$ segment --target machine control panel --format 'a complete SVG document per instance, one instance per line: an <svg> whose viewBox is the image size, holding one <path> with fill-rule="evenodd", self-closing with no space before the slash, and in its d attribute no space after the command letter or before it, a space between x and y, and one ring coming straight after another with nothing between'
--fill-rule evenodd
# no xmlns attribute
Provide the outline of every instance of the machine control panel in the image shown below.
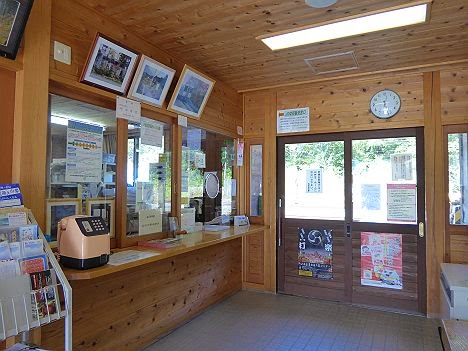
<svg viewBox="0 0 468 351"><path fill-rule="evenodd" d="M80 229L82 234L86 236L91 236L104 235L109 233L108 227L105 221L102 217L80 217L75 219Z"/></svg>

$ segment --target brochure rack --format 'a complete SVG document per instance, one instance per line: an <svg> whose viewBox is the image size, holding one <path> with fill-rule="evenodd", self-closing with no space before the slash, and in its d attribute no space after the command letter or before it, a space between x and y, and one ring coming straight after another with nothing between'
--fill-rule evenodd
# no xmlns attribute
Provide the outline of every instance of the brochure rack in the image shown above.
<svg viewBox="0 0 468 351"><path fill-rule="evenodd" d="M72 351L72 289L55 256L48 244L40 228L38 226L38 233L39 237L43 242L44 251L47 257L50 274L53 278L52 283L37 290L31 290L30 279L28 275L24 275L9 279L0 280L0 293L0 341L22 334L22 341L27 342L28 336L28 332L30 329L42 326L63 318L65 319L65 351ZM28 208L10 208L0 210L0 214L19 212L26 212L29 224L38 224L32 213ZM40 308L35 297L39 295L45 297L45 307ZM47 292L51 292L52 288L54 299L48 301L48 296ZM51 309L54 313L49 313Z"/></svg>

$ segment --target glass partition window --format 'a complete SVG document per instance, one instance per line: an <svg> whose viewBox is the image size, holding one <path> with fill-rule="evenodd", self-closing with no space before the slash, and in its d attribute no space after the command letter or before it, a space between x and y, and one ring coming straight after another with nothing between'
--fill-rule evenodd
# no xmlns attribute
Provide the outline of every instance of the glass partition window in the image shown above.
<svg viewBox="0 0 468 351"><path fill-rule="evenodd" d="M250 216L261 216L263 207L262 186L262 168L263 164L262 159L262 144L252 145L250 147Z"/></svg>
<svg viewBox="0 0 468 351"><path fill-rule="evenodd" d="M417 219L417 204L416 141L416 137L400 137L396 138L353 140L352 145L353 215L354 221L385 223L415 223Z"/></svg>
<svg viewBox="0 0 468 351"><path fill-rule="evenodd" d="M327 142L285 144L285 214L287 218L318 219L330 219L341 220L345 219L344 182L344 141L331 141Z"/></svg>
<svg viewBox="0 0 468 351"><path fill-rule="evenodd" d="M117 141L115 111L92 105L57 95L50 95L50 114L48 132L47 177L46 224L45 234L51 241L55 241L57 237L57 224L62 218L73 215L103 216L109 228L111 236L115 236L116 159Z"/></svg>
<svg viewBox="0 0 468 351"><path fill-rule="evenodd" d="M187 229L192 226L194 222L208 222L222 215L230 216L236 214L236 181L234 177L234 139L202 129L190 126L182 129L182 155L181 178L181 227Z"/></svg>
<svg viewBox="0 0 468 351"><path fill-rule="evenodd" d="M128 124L127 192L127 236L142 235L157 233L169 230L168 217L171 211L171 179L172 175L171 168L171 128L168 124L142 117L141 124Z"/></svg>
<svg viewBox="0 0 468 351"><path fill-rule="evenodd" d="M468 225L468 144L467 133L454 133L452 134L448 134L448 177L449 217L449 223L453 225Z"/></svg>

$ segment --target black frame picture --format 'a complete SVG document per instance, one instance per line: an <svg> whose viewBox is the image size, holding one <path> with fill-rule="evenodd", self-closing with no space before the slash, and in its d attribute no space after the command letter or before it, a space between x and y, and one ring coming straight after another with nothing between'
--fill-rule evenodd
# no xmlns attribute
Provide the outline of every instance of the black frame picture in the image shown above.
<svg viewBox="0 0 468 351"><path fill-rule="evenodd" d="M100 33L97 33L93 44L90 50L85 67L80 78L80 82L93 86L121 95L125 95L129 87L139 59L139 53Z"/></svg>
<svg viewBox="0 0 468 351"><path fill-rule="evenodd" d="M0 0L0 55L15 61L24 31L34 0Z"/></svg>

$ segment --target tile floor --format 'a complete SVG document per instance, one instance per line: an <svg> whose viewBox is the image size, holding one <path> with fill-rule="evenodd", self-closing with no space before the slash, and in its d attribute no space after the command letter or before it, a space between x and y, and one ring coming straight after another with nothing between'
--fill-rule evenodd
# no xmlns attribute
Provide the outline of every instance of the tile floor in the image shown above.
<svg viewBox="0 0 468 351"><path fill-rule="evenodd" d="M233 351L238 350L247 351L266 350L273 351L294 350L327 351L350 350L366 351L370 350L385 351L442 351L438 330L438 322L420 317L372 310L329 302L282 295L274 295L243 291L216 305L149 347L144 351Z"/></svg>

